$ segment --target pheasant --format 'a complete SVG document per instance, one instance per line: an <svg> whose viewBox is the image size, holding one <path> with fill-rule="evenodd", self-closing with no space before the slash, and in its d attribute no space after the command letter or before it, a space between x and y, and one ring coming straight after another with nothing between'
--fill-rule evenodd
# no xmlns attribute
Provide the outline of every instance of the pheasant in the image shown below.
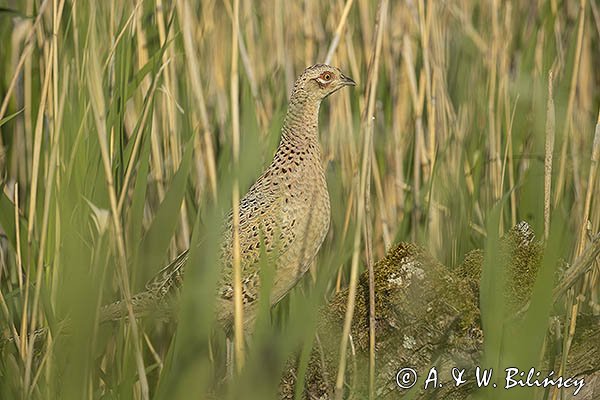
<svg viewBox="0 0 600 400"><path fill-rule="evenodd" d="M317 64L305 69L295 82L281 133L281 140L271 163L240 201L240 224L239 229L245 330L252 322L260 288L259 273L259 259L262 251L267 254L274 267L274 278L269 304L274 305L292 289L307 270L322 244L329 227L330 219L330 201L321 159L321 150L318 136L318 117L320 105L323 99L345 86L354 86L355 82L341 72L338 68L322 64ZM188 253L187 249L145 286L146 290L132 297L134 312L138 315L147 312L149 308L160 303L171 293L181 286ZM226 330L230 331L233 315L232 248L232 211L225 223L221 253L222 270L217 290L216 318ZM120 301L104 307L101 313L101 320L105 321L124 317L126 312L124 301Z"/></svg>

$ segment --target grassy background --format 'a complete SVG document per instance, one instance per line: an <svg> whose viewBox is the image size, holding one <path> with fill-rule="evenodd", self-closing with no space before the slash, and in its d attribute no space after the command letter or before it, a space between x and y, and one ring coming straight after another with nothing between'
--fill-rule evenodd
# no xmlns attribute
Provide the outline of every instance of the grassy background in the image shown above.
<svg viewBox="0 0 600 400"><path fill-rule="evenodd" d="M277 309L274 330L265 308L242 374L219 389L221 397L264 399L274 397L285 360L303 344L311 343L316 309L328 295L349 283L352 252L377 260L398 239L420 242L445 265L455 266L469 249L485 247L486 238L499 236L520 220L527 220L541 238L557 226L552 255L573 261L600 224L600 197L594 195L600 138L593 140L600 102L600 7L593 0L390 1L382 23L379 68L367 71L375 50L377 2L367 0L322 2L240 1L238 10L233 1L126 1L2 0L0 4L0 223L2 238L0 265L0 329L5 337L21 335L0 360L1 398L135 398L156 397L182 398L211 391L223 375L224 337L211 331L211 287L215 281L219 223L231 203L232 184L238 179L242 195L273 155L293 80L307 66L324 60L337 31L341 33L331 61L359 83L357 89L341 91L325 101L320 115L321 137L332 206L331 228L310 276L318 285L305 284ZM97 326L98 307L142 288L145 281L191 243L193 248L179 324L145 321ZM598 309L600 286L597 267L581 287L582 309ZM55 332L39 347L26 339L26 334L47 325ZM366 246L351 239L357 230L368 232ZM234 50L232 22L239 18L239 37ZM239 162L233 153L239 116ZM370 178L366 187L359 185L363 172ZM372 131L370 151L363 138ZM239 57L239 67L232 70L232 58ZM368 150L367 165L361 161Z"/></svg>

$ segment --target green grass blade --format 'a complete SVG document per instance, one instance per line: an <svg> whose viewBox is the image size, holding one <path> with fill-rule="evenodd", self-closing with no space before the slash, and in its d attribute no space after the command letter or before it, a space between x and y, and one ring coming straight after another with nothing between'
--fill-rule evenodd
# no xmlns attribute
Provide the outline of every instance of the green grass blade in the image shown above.
<svg viewBox="0 0 600 400"><path fill-rule="evenodd" d="M184 196L190 169L193 151L193 140L190 140L186 145L184 154L180 165L172 180L171 185L157 211L155 216L138 249L138 254L137 271L147 278L151 276L160 268L164 261L166 252L172 237L179 221L179 215L182 202ZM145 279L139 281L145 281Z"/></svg>
<svg viewBox="0 0 600 400"><path fill-rule="evenodd" d="M140 243L142 232L142 227L147 188L148 186L147 181L149 168L150 146L150 140L149 135L144 135L143 142L138 163L138 167L131 206L128 211L129 222L128 227L131 239L129 246L133 251L134 257L137 257L137 244Z"/></svg>
<svg viewBox="0 0 600 400"><path fill-rule="evenodd" d="M4 126L3 125L11 120L20 114L24 111L24 108L12 114L1 119L0 120L0 127Z"/></svg>

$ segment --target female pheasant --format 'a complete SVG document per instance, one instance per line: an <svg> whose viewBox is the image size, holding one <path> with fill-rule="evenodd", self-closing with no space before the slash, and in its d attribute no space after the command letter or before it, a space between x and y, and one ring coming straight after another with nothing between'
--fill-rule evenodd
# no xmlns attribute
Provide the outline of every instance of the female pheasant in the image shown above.
<svg viewBox="0 0 600 400"><path fill-rule="evenodd" d="M275 304L290 291L304 274L320 248L329 227L330 217L330 200L321 159L318 129L318 117L320 105L323 99L345 86L355 85L354 81L343 74L338 68L319 63L305 69L295 82L282 130L280 142L272 162L240 201L239 227L245 327L252 323L260 286L259 271L259 259L262 252L268 255L274 269L274 278L270 299L271 306ZM136 314L143 313L181 285L188 252L186 251L161 271L146 287L146 291L135 295L132 300ZM224 229L222 250L222 273L219 281L216 314L218 321L229 332L233 317L232 248L232 213L230 212ZM102 314L102 321L119 318L125 315L124 302L118 302L105 307Z"/></svg>

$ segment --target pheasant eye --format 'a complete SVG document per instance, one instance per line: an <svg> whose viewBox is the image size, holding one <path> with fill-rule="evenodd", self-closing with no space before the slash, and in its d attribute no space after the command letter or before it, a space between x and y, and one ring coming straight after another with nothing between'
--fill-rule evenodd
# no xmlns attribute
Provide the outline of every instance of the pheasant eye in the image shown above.
<svg viewBox="0 0 600 400"><path fill-rule="evenodd" d="M324 72L321 76L323 80L328 81L330 81L332 77L332 74L329 72Z"/></svg>

